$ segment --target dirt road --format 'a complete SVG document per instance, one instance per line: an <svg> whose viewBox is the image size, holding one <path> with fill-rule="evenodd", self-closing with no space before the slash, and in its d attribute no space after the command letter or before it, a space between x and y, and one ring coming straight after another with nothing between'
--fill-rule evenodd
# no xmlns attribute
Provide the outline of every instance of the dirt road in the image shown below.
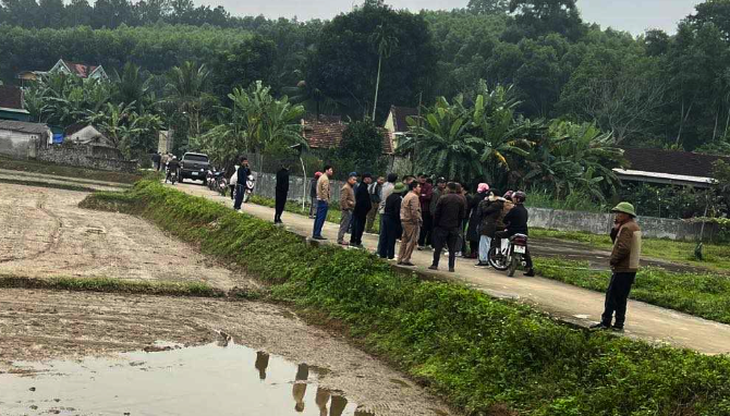
<svg viewBox="0 0 730 416"><path fill-rule="evenodd" d="M115 360L113 366L127 368L138 366L140 371L125 375L123 382L134 384L136 379L144 380L151 371L177 372L192 378L175 384L151 386L154 402L178 395L164 414L195 414L185 409L186 399L178 394L195 381L195 375L183 371L194 359L186 357L160 368L153 368L154 354L165 354L155 349L162 344L173 344L190 347L217 343L221 349L237 344L282 357L292 364L304 363L319 374L317 386L345 396L348 401L358 403L361 415L390 416L441 416L453 414L438 400L421 388L370 356L349 345L346 341L320 329L308 325L286 308L257 302L230 302L222 300L158 297L6 289L0 291L0 391L0 401L10 405L28 396L36 398L26 404L37 408L57 399L59 407L72 398L72 389L57 388L66 380L75 381L74 374L67 374L68 369L89 372L87 361L75 367L71 363L51 362L62 373L53 383L45 382L41 373L37 382L24 379L36 374L28 369L31 362L59 359L85 360L89 356L115 356L119 353L148 350L150 354L136 354L136 361ZM228 391L249 373L256 374L253 362L246 363L245 373L217 367L216 361L225 359L224 351L214 352L213 362L209 351L199 377L205 377L221 389L213 399L233 403L237 400L257 401L259 397L250 397L248 389L242 388L235 394L220 394ZM84 381L87 400L76 398L83 405L74 404L74 408L82 414L90 414L83 404L93 405L93 399L104 394L114 396L115 390L102 391L101 374L88 374L92 381ZM145 402L144 392L136 392L129 399L135 414L155 414ZM286 396L273 398L286 404L287 412L242 413L247 414L296 415L289 385ZM117 384L116 393L120 395L128 389ZM42 385L54 386L54 392L44 391ZM39 387L30 395L27 386ZM15 393L9 398L8 391Z"/></svg>
<svg viewBox="0 0 730 416"><path fill-rule="evenodd" d="M86 197L86 193L0 183L0 274L33 277L68 276L77 277L102 277L137 280L201 281L225 290L248 282L238 274L210 263L206 258L187 245L169 237L145 221L131 216L79 209L77 204Z"/></svg>
<svg viewBox="0 0 730 416"><path fill-rule="evenodd" d="M603 294L547 279L518 277L513 279L491 269L475 268L473 260L457 259L456 274L439 272L435 273L441 278L463 283L496 297L515 299L530 304L563 320L586 327L598 321L602 312L605 298ZM730 326L640 302L630 300L625 335L633 338L692 349L709 354L730 353ZM312 220L296 214L284 213L283 220L287 229L304 236L312 236ZM193 184L176 185L178 189L193 195L202 196L230 207L230 199L218 195L199 185ZM269 221L273 219L274 210L263 206L249 204L244 206L243 212ZM418 271L427 274L433 274L426 269L431 263L432 252L422 251L414 253L413 261L418 265ZM336 240L338 228L336 224L326 223L322 234L332 243ZM377 235L365 234L362 245L373 252L377 246Z"/></svg>

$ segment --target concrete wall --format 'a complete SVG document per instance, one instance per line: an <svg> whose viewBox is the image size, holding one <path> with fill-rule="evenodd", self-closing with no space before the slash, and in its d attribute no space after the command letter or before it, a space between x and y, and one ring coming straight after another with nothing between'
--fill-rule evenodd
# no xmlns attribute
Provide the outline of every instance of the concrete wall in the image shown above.
<svg viewBox="0 0 730 416"><path fill-rule="evenodd" d="M47 147L39 146L36 150L35 158L41 160L58 164L101 170L134 173L137 168L137 161L131 161L123 160L118 150L111 148L92 146L72 146L55 145Z"/></svg>
<svg viewBox="0 0 730 416"><path fill-rule="evenodd" d="M608 234L613 226L613 215L582 212L578 211L568 211L538 208L529 208L530 217L529 225L533 227L565 231L572 231L587 232L597 234ZM672 240L686 240L693 241L699 238L703 226L699 223L691 223L686 221L652 217L639 217L637 220L642 229L644 236L650 238L664 238ZM706 224L704 234L704 241L711 240L718 232L717 226L713 224Z"/></svg>
<svg viewBox="0 0 730 416"><path fill-rule="evenodd" d="M582 212L537 208L529 207L530 220L528 224L532 227L564 231L571 231L586 232L596 234L608 234L613 226L613 215ZM672 240L697 240L701 232L701 224L678 220L649 217L639 217L638 221L645 236L649 238L664 238ZM255 194L270 198L275 198L276 175L256 173L257 181ZM303 181L301 177L290 176L290 184L289 199L301 203L304 189L306 189L306 197L309 202L309 180ZM332 202L338 205L340 190L344 183L337 181L332 181ZM718 230L715 224L706 224L704 232L704 240L709 241L717 234ZM307 188L302 188L305 183Z"/></svg>

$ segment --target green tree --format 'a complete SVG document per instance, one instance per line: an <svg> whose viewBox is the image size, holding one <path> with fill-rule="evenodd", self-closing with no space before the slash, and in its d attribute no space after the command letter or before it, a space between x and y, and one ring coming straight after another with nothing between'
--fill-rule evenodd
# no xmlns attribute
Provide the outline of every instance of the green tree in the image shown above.
<svg viewBox="0 0 730 416"><path fill-rule="evenodd" d="M379 162L383 152L384 131L379 128L373 123L369 121L358 121L349 124L347 128L343 133L342 141L338 150L337 155L341 162L340 168L349 171L355 171L363 173L370 172L379 172L381 167Z"/></svg>
<svg viewBox="0 0 730 416"><path fill-rule="evenodd" d="M228 93L234 88L246 88L256 81L260 81L269 86L276 80L273 67L276 50L275 44L259 35L255 35L239 43L229 50L219 53L213 66L213 74L216 94L223 99L227 98Z"/></svg>
<svg viewBox="0 0 730 416"><path fill-rule="evenodd" d="M575 0L510 0L510 12L516 14L514 27L516 30L512 36L513 41L519 39L520 34L534 38L551 33L558 33L574 41L580 39L586 32Z"/></svg>
<svg viewBox="0 0 730 416"><path fill-rule="evenodd" d="M468 10L473 13L484 14L490 14L505 13L509 11L510 5L510 0L470 0L467 7Z"/></svg>
<svg viewBox="0 0 730 416"><path fill-rule="evenodd" d="M166 74L167 82L165 89L166 95L162 103L171 105L174 111L185 119L190 127L190 136L199 136L201 132L202 114L215 101L210 92L210 85L211 73L204 64L199 65L189 61L178 67L174 67Z"/></svg>

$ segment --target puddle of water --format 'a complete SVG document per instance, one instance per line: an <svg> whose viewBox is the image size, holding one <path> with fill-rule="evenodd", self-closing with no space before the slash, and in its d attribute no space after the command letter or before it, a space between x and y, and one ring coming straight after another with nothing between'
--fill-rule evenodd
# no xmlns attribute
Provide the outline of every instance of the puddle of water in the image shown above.
<svg viewBox="0 0 730 416"><path fill-rule="evenodd" d="M318 387L317 380L329 370L289 362L284 359L234 344L224 347L213 344L194 348L176 348L149 353L144 351L122 354L115 358L91 358L78 361L56 361L40 363L16 362L15 366L27 371L26 375L12 374L0 374L0 415L38 414L85 415L113 414L118 415L211 415L278 416L374 416L370 413L358 411L356 405L340 395Z"/></svg>

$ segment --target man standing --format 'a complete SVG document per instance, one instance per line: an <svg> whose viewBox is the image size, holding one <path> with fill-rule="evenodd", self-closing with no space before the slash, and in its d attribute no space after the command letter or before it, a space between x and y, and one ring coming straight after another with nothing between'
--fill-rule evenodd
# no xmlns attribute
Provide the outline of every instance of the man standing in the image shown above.
<svg viewBox="0 0 730 416"><path fill-rule="evenodd" d="M317 209L314 224L313 239L318 240L327 240L321 234L321 232L327 217L328 208L331 195L330 182L330 178L334 173L333 168L328 165L324 167L324 172L317 182Z"/></svg>
<svg viewBox="0 0 730 416"><path fill-rule="evenodd" d="M338 244L346 246L348 243L344 241L344 236L348 231L352 218L352 214L355 207L355 202L354 186L357 180L357 173L354 172L349 175L347 180L340 191L340 202L341 218L337 241Z"/></svg>
<svg viewBox="0 0 730 416"><path fill-rule="evenodd" d="M407 187L403 184L399 182L391 191L385 201L385 208L381 216L381 223L379 244L378 253L381 258L392 260L395 256L395 245L397 237L402 232L401 227L400 213L403 196L407 191ZM393 181L397 180L396 177Z"/></svg>
<svg viewBox="0 0 730 416"><path fill-rule="evenodd" d="M321 172L316 172L314 176L310 182L310 202L309 219L314 219L315 218L314 214L317 206L317 183L322 174Z"/></svg>
<svg viewBox="0 0 730 416"><path fill-rule="evenodd" d="M380 228L381 233L379 237L378 244L377 252L380 253L382 249L382 246L384 243L382 231L385 226L385 222L383 218L385 211L386 201L388 197L392 194L396 185L395 184L398 178L397 174L392 173L388 175L387 182L383 184L381 191L381 201L378 208L378 211L380 215ZM400 218L398 215L398 222L400 222ZM407 191L407 188L404 189Z"/></svg>
<svg viewBox="0 0 730 416"><path fill-rule="evenodd" d="M429 269L437 271L444 244L447 245L449 253L449 272L454 272L457 247L460 236L460 229L467 214L466 204L461 196L457 195L458 189L455 183L448 184L448 194L440 197L434 213L434 236L433 236L435 247L433 258L433 262Z"/></svg>
<svg viewBox="0 0 730 416"><path fill-rule="evenodd" d="M248 178L251 174L251 172L247 158L243 157L241 160L240 166L237 171L236 175L237 177L236 192L234 205L234 209L238 211L241 208L246 190L246 182Z"/></svg>
<svg viewBox="0 0 730 416"><path fill-rule="evenodd" d="M161 160L161 155L156 151L152 156L153 165L155 170L158 171L160 170Z"/></svg>
<svg viewBox="0 0 730 416"><path fill-rule="evenodd" d="M428 176L424 173L419 175L418 181L421 183L421 192L420 199L423 216L423 227L421 228L418 243L419 250L427 248L427 246L431 245L431 236L433 225L433 218L431 214L430 207L433 195L433 186L428 181Z"/></svg>
<svg viewBox="0 0 730 416"><path fill-rule="evenodd" d="M385 182L385 178L381 176L382 177L378 177L377 181L369 185L369 189L368 190L372 204L371 210L367 213L367 219L365 231L368 233L374 233L374 224L377 217L380 205L382 198L382 188Z"/></svg>
<svg viewBox="0 0 730 416"><path fill-rule="evenodd" d="M353 224L350 245L357 248L363 248L362 243L362 237L365 230L368 213L372 210L372 205L371 196L369 192L369 188L372 183L372 176L367 173L362 175L362 179L360 184L355 192L355 207L353 213Z"/></svg>
<svg viewBox="0 0 730 416"><path fill-rule="evenodd" d="M282 224L281 216L285 208L289 189L289 166L283 163L276 175L276 184L275 207L275 213L274 224Z"/></svg>
<svg viewBox="0 0 730 416"><path fill-rule="evenodd" d="M642 242L642 232L635 220L636 212L632 204L625 202L621 202L611 212L615 214L614 227L610 233L614 244L610 260L610 264L613 274L606 294L605 307L601 323L594 325L590 329L601 330L610 328L619 332L623 331L626 317L627 301L639 267ZM615 320L612 327L611 325L615 313Z"/></svg>
<svg viewBox="0 0 730 416"><path fill-rule="evenodd" d="M430 210L431 214L435 213L437 203L441 196L446 195L446 188L447 182L445 178L441 177L436 180L436 186L433 190L431 202L430 206Z"/></svg>
<svg viewBox="0 0 730 416"><path fill-rule="evenodd" d="M415 266L411 262L411 257L419 238L420 227L423 223L420 199L421 193L421 184L417 181L412 181L409 186L409 191L407 195L403 198L400 215L403 229L399 253L398 264L410 267Z"/></svg>

